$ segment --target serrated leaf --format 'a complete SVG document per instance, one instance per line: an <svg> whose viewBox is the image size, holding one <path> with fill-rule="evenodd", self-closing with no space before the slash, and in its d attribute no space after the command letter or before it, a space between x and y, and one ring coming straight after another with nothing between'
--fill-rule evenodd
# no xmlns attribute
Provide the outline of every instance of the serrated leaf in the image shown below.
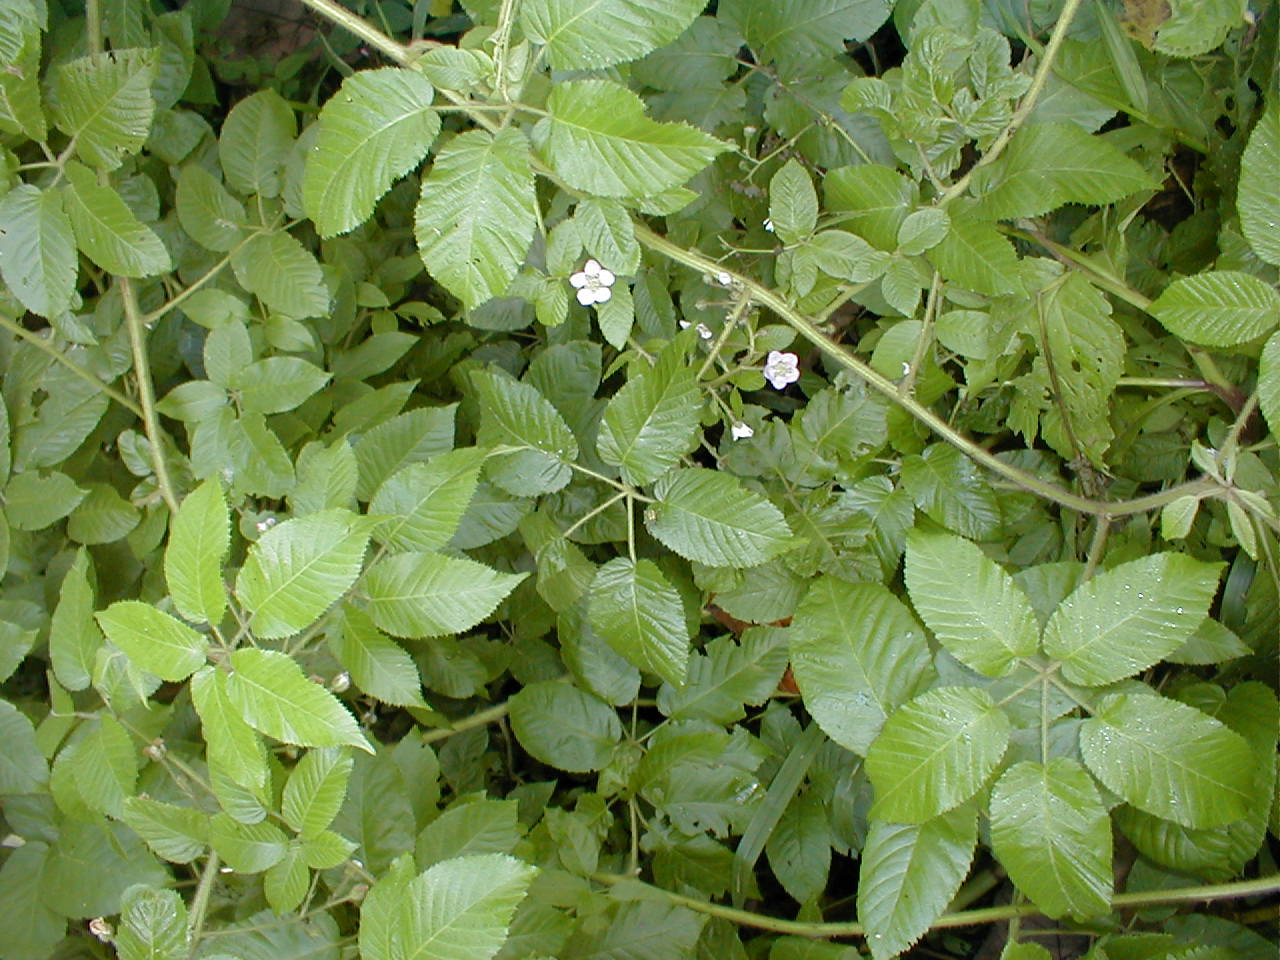
<svg viewBox="0 0 1280 960"><path fill-rule="evenodd" d="M769 186L769 216L776 234L783 242L788 244L797 243L814 232L818 214L818 200L809 174L799 162L792 157L771 178Z"/></svg>
<svg viewBox="0 0 1280 960"><path fill-rule="evenodd" d="M548 99L548 115L533 129L533 141L548 164L572 187L605 197L645 197L679 187L728 146L724 143L686 124L658 123L646 117L643 101L629 89L607 80L568 81L554 86Z"/></svg>
<svg viewBox="0 0 1280 960"><path fill-rule="evenodd" d="M487 468L489 479L512 494L527 496L554 492L567 484L572 474L568 464L576 460L579 452L577 440L559 412L536 388L493 370L478 370L471 373L471 382L480 401L482 416L476 442L482 446L511 446L532 448L492 458Z"/></svg>
<svg viewBox="0 0 1280 960"><path fill-rule="evenodd" d="M175 188L174 207L183 230L200 245L216 252L228 252L244 237L246 216L243 205L228 192L214 175L198 164L188 164L181 169Z"/></svg>
<svg viewBox="0 0 1280 960"><path fill-rule="evenodd" d="M11 291L28 310L48 319L68 311L74 297L78 265L71 222L64 211L61 192L40 190L30 184L19 184L0 198L0 274Z"/></svg>
<svg viewBox="0 0 1280 960"><path fill-rule="evenodd" d="M973 188L980 198L977 210L983 216L993 219L1010 219L1039 216L1066 203L1102 205L1112 203L1137 191L1159 189L1159 184L1140 165L1110 144L1105 137L1092 135L1075 123L1038 123L1022 126L1010 141L1008 147L996 163L986 167L975 176Z"/></svg>
<svg viewBox="0 0 1280 960"><path fill-rule="evenodd" d="M264 871L284 858L288 841L280 828L269 822L246 824L238 822L225 813L217 813L210 820L209 840L212 846L225 863L237 873L251 874Z"/></svg>
<svg viewBox="0 0 1280 960"><path fill-rule="evenodd" d="M408 654L378 629L366 612L348 605L344 610L342 628L327 632L330 649L359 689L383 702L398 706L428 707L421 694L421 682L416 665Z"/></svg>
<svg viewBox="0 0 1280 960"><path fill-rule="evenodd" d="M1207 665L1249 655L1251 649L1233 632L1215 620L1206 617L1182 645L1164 658L1167 662L1194 665Z"/></svg>
<svg viewBox="0 0 1280 960"><path fill-rule="evenodd" d="M955 448L943 443L935 443L926 448L923 453L905 458L902 465L902 484L920 509L933 519L966 537L976 540L991 539L1000 528L1001 519L1000 506L994 490L978 467Z"/></svg>
<svg viewBox="0 0 1280 960"><path fill-rule="evenodd" d="M271 908L278 914L293 910L302 902L309 888L310 874L307 865L302 844L296 840L289 843L282 858L266 870L263 879L263 892Z"/></svg>
<svg viewBox="0 0 1280 960"><path fill-rule="evenodd" d="M134 665L167 681L178 682L185 680L205 663L208 641L190 627L168 614L140 601L117 601L95 616L106 637L126 654Z"/></svg>
<svg viewBox="0 0 1280 960"><path fill-rule="evenodd" d="M792 667L806 708L830 738L859 755L864 757L890 714L918 691L930 672L931 655L923 632L900 600L879 584L854 584L829 576L816 580L797 609L789 632Z"/></svg>
<svg viewBox="0 0 1280 960"><path fill-rule="evenodd" d="M161 802L145 796L128 797L123 804L122 820L159 856L174 863L189 863L205 852L208 834L208 816L203 811Z"/></svg>
<svg viewBox="0 0 1280 960"><path fill-rule="evenodd" d="M558 769L576 773L584 773L602 769L609 761L624 731L614 709L600 700L567 684L558 682L540 682L527 685L509 701L512 728L521 745L536 759Z"/></svg>
<svg viewBox="0 0 1280 960"><path fill-rule="evenodd" d="M1280 103L1271 91L1268 105L1252 131L1242 157L1236 200L1242 232L1260 258L1271 264L1280 265L1280 197L1275 188L1275 171L1280 168Z"/></svg>
<svg viewBox="0 0 1280 960"><path fill-rule="evenodd" d="M658 710L672 719L705 719L728 727L745 717L744 705L757 705L764 702L776 689L786 667L788 654L785 632L772 628L754 628L742 632L740 643L727 636L709 642L702 653L695 653L690 659L687 682L683 687L664 683L657 698Z"/></svg>
<svg viewBox="0 0 1280 960"><path fill-rule="evenodd" d="M253 237L232 256L232 267L237 280L246 291L259 297L270 308L295 319L324 315L329 310L330 298L320 266L313 255L296 239L284 231L278 230Z"/></svg>
<svg viewBox="0 0 1280 960"><path fill-rule="evenodd" d="M376 625L394 636L407 637L443 636L468 630L485 619L528 573L505 574L474 561L427 552L399 554L382 560L369 569L364 581L364 591L369 599L368 612Z"/></svg>
<svg viewBox="0 0 1280 960"><path fill-rule="evenodd" d="M1270 338L1264 347L1259 362L1259 369L1257 389L1260 407L1273 434L1280 435L1280 332Z"/></svg>
<svg viewBox="0 0 1280 960"><path fill-rule="evenodd" d="M1009 240L999 233L993 225L970 214L953 211L950 229L942 241L926 253L928 260L948 281L986 295L995 296L1017 292L1015 278L1018 272L1018 257Z"/></svg>
<svg viewBox="0 0 1280 960"><path fill-rule="evenodd" d="M653 483L696 446L701 405L701 393L681 351L669 350L664 352L653 369L631 379L611 398L604 412L597 441L598 456L606 463L619 466L624 481L637 485Z"/></svg>
<svg viewBox="0 0 1280 960"><path fill-rule="evenodd" d="M41 44L38 32L32 30L27 36L26 42L12 64L7 64L8 69L0 71L0 132L22 135L35 142L47 141L48 125L41 102L40 79Z"/></svg>
<svg viewBox="0 0 1280 960"><path fill-rule="evenodd" d="M373 749L360 731L353 717L338 700L321 686L308 680L295 660L284 653L259 649L243 648L233 652L229 658L232 672L226 683L227 698L249 724L264 734L286 743L315 747L331 747L349 744L372 754Z"/></svg>
<svg viewBox="0 0 1280 960"><path fill-rule="evenodd" d="M249 788L262 788L268 776L265 746L229 698L227 690L227 675L222 671L207 667L196 672L191 679L190 686L192 702L201 721L203 734L207 747L207 761L211 771L219 770L236 783Z"/></svg>
<svg viewBox="0 0 1280 960"><path fill-rule="evenodd" d="M727 0L720 11L720 16L737 25L753 51L764 62L776 60L789 64L808 64L843 52L845 39L867 40L889 16L891 6L878 0L781 0L761 5L750 0Z"/></svg>
<svg viewBox="0 0 1280 960"><path fill-rule="evenodd" d="M958 806L976 793L1000 762L1009 743L1010 721L985 690L979 688L938 687L914 699L891 715L867 753L866 770L878 797L871 811L872 817L902 823L920 823Z"/></svg>
<svg viewBox="0 0 1280 960"><path fill-rule="evenodd" d="M282 184L282 171L296 137L296 121L289 105L275 90L267 88L242 99L227 114L219 134L218 154L227 184L233 189L245 195L257 194L268 199L279 196Z"/></svg>
<svg viewBox="0 0 1280 960"><path fill-rule="evenodd" d="M831 212L840 214L841 222L882 250L891 251L897 246L899 233L913 203L916 190L914 183L892 168L876 164L864 164L859 166L841 167L829 172L824 179L823 186L826 205Z"/></svg>
<svg viewBox="0 0 1280 960"><path fill-rule="evenodd" d="M830 869L832 836L823 799L818 791L811 789L792 797L768 839L766 851L770 867L787 893L802 904L813 901L826 889Z"/></svg>
<svg viewBox="0 0 1280 960"><path fill-rule="evenodd" d="M469 447L441 454L424 463L411 464L399 470L381 485L369 505L369 514L391 516L375 530L374 537L389 547L400 550L423 551L436 550L446 545L456 531L475 492L485 454L480 448Z"/></svg>
<svg viewBox="0 0 1280 960"><path fill-rule="evenodd" d="M1112 843L1110 818L1089 775L1073 758L1056 756L1045 764L1027 761L1014 765L1002 775L993 788L990 807L992 848L1014 883L1049 917L1093 917L1109 913L1112 890Z"/></svg>
<svg viewBox="0 0 1280 960"><path fill-rule="evenodd" d="M1216 720L1187 705L1158 696L1143 694L1121 694L1108 697L1080 728L1080 752L1087 766L1108 788L1142 811L1194 828L1215 828L1245 816L1251 796L1255 760L1245 740Z"/></svg>
<svg viewBox="0 0 1280 960"><path fill-rule="evenodd" d="M262 414L274 414L294 409L329 382L330 375L313 364L296 357L274 356L258 360L233 373L228 388L238 397L241 410Z"/></svg>
<svg viewBox="0 0 1280 960"><path fill-rule="evenodd" d="M1036 653L1040 634L1035 614L1025 594L1004 571L971 542L948 534L927 534L914 530L908 539L905 577L913 606L949 652L967 666L987 676L1000 677L1010 672L1020 659Z"/></svg>
<svg viewBox="0 0 1280 960"><path fill-rule="evenodd" d="M154 50L146 48L131 48L89 55L62 63L52 71L52 84L55 92L53 116L57 127L75 140L76 155L90 165L106 170L113 170L120 166L125 156L136 154L144 144L151 125L154 107L151 89L154 77Z"/></svg>
<svg viewBox="0 0 1280 960"><path fill-rule="evenodd" d="M421 831L414 845L416 863L428 866L460 856L497 853L508 853L519 844L522 831L518 819L518 803L512 799L504 800L480 799L461 803L452 807L429 824Z"/></svg>
<svg viewBox="0 0 1280 960"><path fill-rule="evenodd" d="M186 907L177 891L135 886L126 891L122 899L119 925L113 941L119 960L185 960L190 951Z"/></svg>
<svg viewBox="0 0 1280 960"><path fill-rule="evenodd" d="M81 548L64 576L59 592L59 599L50 620L49 651L54 673L61 685L69 690L81 690L88 687L92 679L97 652L104 640L93 617L94 597L91 581L92 560L88 552Z"/></svg>
<svg viewBox="0 0 1280 960"><path fill-rule="evenodd" d="M0 700L0 795L6 796L37 793L48 781L48 766L36 741L36 735L31 721L7 700Z"/></svg>
<svg viewBox="0 0 1280 960"><path fill-rule="evenodd" d="M373 951L363 954L371 960L490 960L504 943L512 916L538 870L507 855L488 854L455 858L434 865L405 885L400 907L385 918L369 918L375 921L399 923L398 939L404 946L392 952ZM388 931L374 931L373 936L389 937ZM363 953L365 938L362 922L361 943Z"/></svg>
<svg viewBox="0 0 1280 960"><path fill-rule="evenodd" d="M917 825L872 820L861 856L857 897L857 916L867 931L867 942L875 960L896 956L914 944L941 915L967 875L977 838L976 815L968 805Z"/></svg>
<svg viewBox="0 0 1280 960"><path fill-rule="evenodd" d="M594 69L636 59L675 40L689 26L705 5L696 0L530 0L520 6L521 23L529 39L544 46L552 67L557 70Z"/></svg>
<svg viewBox="0 0 1280 960"><path fill-rule="evenodd" d="M370 531L370 522L346 510L334 509L288 520L271 528L252 546L236 580L236 596L251 614L250 626L258 637L275 638L288 636L310 625L354 583L361 567Z"/></svg>
<svg viewBox="0 0 1280 960"><path fill-rule="evenodd" d="M452 449L454 441L454 426L457 404L438 407L422 407L394 417L366 431L354 447L358 468L356 495L360 500L370 500L383 482L406 464L427 460Z"/></svg>
<svg viewBox="0 0 1280 960"><path fill-rule="evenodd" d="M64 194L64 205L79 247L98 266L112 274L128 277L144 277L166 272L172 268L169 255L159 237L148 227L138 220L113 188L99 185L95 176L86 168L74 162L63 168L70 185Z"/></svg>
<svg viewBox="0 0 1280 960"><path fill-rule="evenodd" d="M79 806L117 818L121 816L123 801L134 793L137 775L137 763L133 741L120 722L108 714L100 714L79 728L55 760L51 773L50 784L54 797L66 813L76 816L75 808L68 806L61 780L71 780Z"/></svg>
<svg viewBox="0 0 1280 960"><path fill-rule="evenodd" d="M685 683L689 653L689 638L679 595L652 561L645 559L633 561L625 557L615 557L599 569L588 592L590 624L593 630L628 661L677 685Z"/></svg>
<svg viewBox="0 0 1280 960"><path fill-rule="evenodd" d="M1149 667L1177 649L1187 640L1205 617L1216 592L1221 565L1203 563L1183 554L1158 553L1119 565L1094 577L1067 597L1052 614L1043 634L1046 655L1062 661L1062 674L1070 682L1099 687L1122 679Z"/></svg>
<svg viewBox="0 0 1280 960"><path fill-rule="evenodd" d="M1204 271L1175 281L1149 306L1149 312L1170 332L1186 340L1207 346L1224 347L1245 343L1267 334L1280 322L1280 295L1265 282L1249 274L1233 270Z"/></svg>
<svg viewBox="0 0 1280 960"><path fill-rule="evenodd" d="M751 567L760 564L792 548L794 544L792 533L780 510L761 495L747 489L730 474L702 468L690 468L673 471L657 483L653 490L657 503L645 511L645 525L654 537L686 559L711 566Z"/></svg>
<svg viewBox="0 0 1280 960"><path fill-rule="evenodd" d="M506 127L495 136L477 129L455 137L442 149L421 184L421 195L415 211L415 235L421 256L431 274L470 310L504 293L525 258L539 221L527 139L516 127Z"/></svg>
<svg viewBox="0 0 1280 960"><path fill-rule="evenodd" d="M307 158L303 186L303 205L323 238L350 231L371 216L377 202L397 180L419 165L441 129L439 115L430 109L435 95L431 83L417 70L387 67L357 72L346 78L338 91L325 104L318 117L319 132Z"/></svg>
<svg viewBox="0 0 1280 960"><path fill-rule="evenodd" d="M346 751L339 748L309 750L291 772L284 788L281 810L285 822L305 840L312 839L324 831L332 822L343 802L353 763Z"/></svg>
<svg viewBox="0 0 1280 960"><path fill-rule="evenodd" d="M185 498L173 520L164 556L165 579L175 606L189 620L219 624L226 607L226 590L221 570L227 555L230 539L230 517L220 483L216 480L207 480Z"/></svg>
<svg viewBox="0 0 1280 960"><path fill-rule="evenodd" d="M640 246L635 237L634 225L625 207L616 201L589 197L577 202L572 223L585 250L606 268L617 274L635 274L640 263ZM565 292L563 285L557 284L555 288Z"/></svg>

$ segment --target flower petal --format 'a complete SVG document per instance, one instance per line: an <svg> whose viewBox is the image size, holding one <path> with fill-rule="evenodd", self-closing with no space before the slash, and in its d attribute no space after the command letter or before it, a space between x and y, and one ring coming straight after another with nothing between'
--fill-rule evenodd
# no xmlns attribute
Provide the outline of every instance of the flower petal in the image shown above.
<svg viewBox="0 0 1280 960"><path fill-rule="evenodd" d="M598 277L602 269L599 263L594 259L588 259L584 265L583 270L584 273L593 278Z"/></svg>
<svg viewBox="0 0 1280 960"><path fill-rule="evenodd" d="M579 272L572 275L569 279L569 281L574 288L580 289L586 286L589 281L588 276L583 272Z"/></svg>
<svg viewBox="0 0 1280 960"><path fill-rule="evenodd" d="M606 285L595 289L594 293L595 303L603 303L609 301L612 295L610 290Z"/></svg>
<svg viewBox="0 0 1280 960"><path fill-rule="evenodd" d="M614 273L606 269L600 268L597 280L603 287L610 287L615 283L616 279Z"/></svg>
<svg viewBox="0 0 1280 960"><path fill-rule="evenodd" d="M595 301L594 290L590 288L583 287L576 292L577 299L580 304L584 306L590 306Z"/></svg>

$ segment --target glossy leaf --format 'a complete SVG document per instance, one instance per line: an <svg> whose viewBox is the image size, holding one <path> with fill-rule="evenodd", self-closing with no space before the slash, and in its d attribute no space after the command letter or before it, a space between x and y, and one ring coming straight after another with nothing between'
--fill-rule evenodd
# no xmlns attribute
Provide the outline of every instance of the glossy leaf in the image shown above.
<svg viewBox="0 0 1280 960"><path fill-rule="evenodd" d="M1280 321L1280 296L1268 284L1249 274L1231 269L1204 272L1176 280L1151 304L1150 311L1171 333L1193 343L1217 347L1235 346L1258 338L1270 332Z"/></svg>
<svg viewBox="0 0 1280 960"><path fill-rule="evenodd" d="M165 680L175 682L184 680L205 663L208 641L190 627L168 614L140 601L117 601L95 616L106 637L126 654L134 665Z"/></svg>
<svg viewBox="0 0 1280 960"><path fill-rule="evenodd" d="M201 721L203 734L207 747L207 761L211 770L220 770L234 782L249 788L260 788L265 784L268 775L266 753L263 742L230 698L227 674L206 666L193 675L190 686L192 702Z"/></svg>
<svg viewBox="0 0 1280 960"><path fill-rule="evenodd" d="M164 558L165 578L175 605L185 618L198 622L219 623L226 608L226 592L221 569L229 548L230 536L230 516L220 484L215 480L208 480L186 496L173 520Z"/></svg>
<svg viewBox="0 0 1280 960"><path fill-rule="evenodd" d="M761 495L748 490L728 474L700 468L678 470L664 477L654 488L655 503L645 514L646 527L662 543L687 559L712 566L756 566L795 546L791 531L780 510Z"/></svg>
<svg viewBox="0 0 1280 960"><path fill-rule="evenodd" d="M336 748L321 748L308 751L290 774L283 793L281 812L285 822L305 840L315 838L328 827L342 805L353 762L343 749Z"/></svg>
<svg viewBox="0 0 1280 960"><path fill-rule="evenodd" d="M416 665L406 652L379 630L367 613L357 608L349 606L344 609L341 629L328 631L330 649L359 689L383 702L398 706L427 707L421 692L421 682Z"/></svg>
<svg viewBox="0 0 1280 960"><path fill-rule="evenodd" d="M177 863L189 863L206 851L208 839L208 816L195 808L178 806L141 796L124 799L122 819L147 845L153 852L167 860Z"/></svg>
<svg viewBox="0 0 1280 960"><path fill-rule="evenodd" d="M384 559L370 568L364 582L369 601L368 612L376 625L394 636L405 637L440 636L466 631L484 620L527 574L502 573L471 560L450 557L437 553L403 553Z"/></svg>
<svg viewBox="0 0 1280 960"><path fill-rule="evenodd" d="M674 684L683 684L686 678L689 652L688 634L679 595L652 561L645 559L635 561L618 556L599 569L588 592L591 628L629 662Z"/></svg>
<svg viewBox="0 0 1280 960"><path fill-rule="evenodd" d="M597 68L636 59L676 39L703 9L697 0L590 0L586 4L570 0L531 0L520 7L521 21L527 36L545 47L549 61L557 70Z"/></svg>
<svg viewBox="0 0 1280 960"><path fill-rule="evenodd" d="M423 551L436 550L446 545L455 533L476 490L485 453L477 448L465 448L437 455L428 462L411 464L399 470L385 481L374 496L369 506L370 515L390 515L374 532L375 539L397 550Z"/></svg>

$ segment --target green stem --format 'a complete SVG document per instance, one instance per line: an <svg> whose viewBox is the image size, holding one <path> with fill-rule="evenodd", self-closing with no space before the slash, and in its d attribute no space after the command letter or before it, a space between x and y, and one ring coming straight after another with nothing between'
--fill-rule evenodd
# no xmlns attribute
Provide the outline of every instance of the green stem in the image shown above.
<svg viewBox="0 0 1280 960"><path fill-rule="evenodd" d="M126 324L132 351L135 377L138 387L144 429L149 442L151 458L160 492L171 512L176 513L179 505L169 474L164 455L163 440L155 407L155 396L146 349L146 329L144 325L132 283L128 278L117 278L121 292Z"/></svg>
<svg viewBox="0 0 1280 960"><path fill-rule="evenodd" d="M449 728L440 728L425 732L422 736L422 742L428 744L444 740L458 733L484 726L502 719L506 716L509 710L508 703L503 702L462 719Z"/></svg>
<svg viewBox="0 0 1280 960"><path fill-rule="evenodd" d="M67 356L43 337L27 329L6 315L0 313L0 326L15 334L45 353L100 391L106 396L140 418L143 416L143 411L132 399L103 382L89 370Z"/></svg>
<svg viewBox="0 0 1280 960"><path fill-rule="evenodd" d="M143 325L150 327L159 319L182 303L211 280L231 263L232 258L253 239L263 234L263 230L255 230L238 243L220 260L187 287L154 310L142 316Z"/></svg>
<svg viewBox="0 0 1280 960"><path fill-rule="evenodd" d="M887 398L905 409L915 418L971 459L1026 491L1078 512L1111 519L1158 509L1182 496L1206 494L1216 489L1216 483L1204 479L1191 481L1160 492L1129 500L1112 502L1090 499L1043 480L1039 476L1006 463L989 451L970 440L916 399L902 395L896 385L827 337L811 320L801 314L772 290L744 276L731 274L734 281L749 291L753 300L776 313L823 353ZM694 251L687 250L637 222L635 226L636 236L646 247L702 273L727 272L724 267Z"/></svg>
<svg viewBox="0 0 1280 960"><path fill-rule="evenodd" d="M509 98L507 91L507 65L509 41L516 7L516 0L502 0L498 15L497 27L494 33L495 91L500 99L506 102Z"/></svg>
<svg viewBox="0 0 1280 960"><path fill-rule="evenodd" d="M85 0L86 33L88 50L92 54L97 54L103 52L102 37L102 25L100 5L99 0Z"/></svg>
<svg viewBox="0 0 1280 960"><path fill-rule="evenodd" d="M201 875L192 902L189 914L188 929L191 948L191 957L195 956L199 946L214 882L218 874L220 863L218 855L215 851L211 850Z"/></svg>
<svg viewBox="0 0 1280 960"><path fill-rule="evenodd" d="M376 49L400 65L406 65L413 60L413 56L407 48L370 24L361 17L351 12L332 0L301 0L304 4L359 38L367 45Z"/></svg>
<svg viewBox="0 0 1280 960"><path fill-rule="evenodd" d="M913 396L919 370L925 361L926 354L932 343L934 320L940 298L942 282L941 273L934 271L927 300L922 326L908 371L899 385L899 393L906 396Z"/></svg>

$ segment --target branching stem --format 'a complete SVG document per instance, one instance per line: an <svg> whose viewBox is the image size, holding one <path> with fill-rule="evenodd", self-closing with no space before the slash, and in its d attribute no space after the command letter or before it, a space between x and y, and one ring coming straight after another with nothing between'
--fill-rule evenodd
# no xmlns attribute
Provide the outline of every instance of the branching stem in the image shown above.
<svg viewBox="0 0 1280 960"><path fill-rule="evenodd" d="M138 388L144 429L149 443L151 459L160 492L171 512L176 513L180 505L170 478L164 454L164 436L160 429L156 411L154 391L146 348L146 330L139 309L136 294L130 279L121 277L117 279L121 292L126 324L132 351L135 377Z"/></svg>

